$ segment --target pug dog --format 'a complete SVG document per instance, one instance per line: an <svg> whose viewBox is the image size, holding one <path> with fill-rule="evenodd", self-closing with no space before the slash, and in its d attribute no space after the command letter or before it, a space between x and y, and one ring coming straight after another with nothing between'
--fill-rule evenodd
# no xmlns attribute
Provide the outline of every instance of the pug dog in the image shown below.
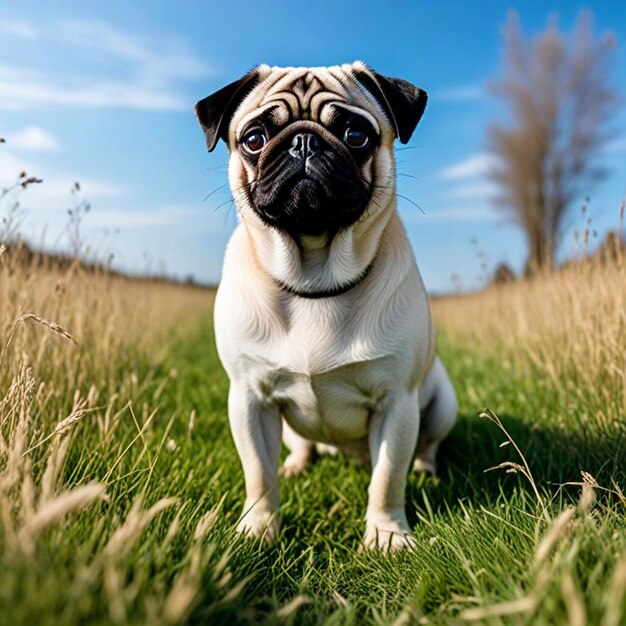
<svg viewBox="0 0 626 626"><path fill-rule="evenodd" d="M214 312L218 353L230 380L228 407L230 425L245 477L246 500L237 530L271 541L278 532L280 436L290 451L281 470L285 477L301 473L318 452L348 451L369 458L372 467L363 546L395 551L414 544L405 513L405 489L408 470L435 472L437 448L455 422L457 403L452 384L435 351L434 330L426 292L397 209L394 139L407 144L426 107L427 93L406 81L380 75L361 62L329 67L259 67L196 104L196 112L210 152L224 139L230 152L229 183L240 220L227 246Z"/></svg>

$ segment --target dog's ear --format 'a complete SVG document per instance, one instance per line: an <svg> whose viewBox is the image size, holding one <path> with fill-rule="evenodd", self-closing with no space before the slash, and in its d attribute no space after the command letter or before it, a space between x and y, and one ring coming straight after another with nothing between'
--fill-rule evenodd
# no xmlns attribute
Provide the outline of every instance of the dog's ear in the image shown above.
<svg viewBox="0 0 626 626"><path fill-rule="evenodd" d="M356 78L378 101L388 115L395 129L395 133L401 143L406 144L410 139L416 127L424 112L428 97L425 91L402 79L384 76L372 70L359 68L356 72Z"/></svg>
<svg viewBox="0 0 626 626"><path fill-rule="evenodd" d="M196 116L205 136L208 152L212 152L220 139L228 140L228 128L235 111L239 105L257 83L259 79L258 69L254 69L238 80L233 82L198 102L195 107Z"/></svg>

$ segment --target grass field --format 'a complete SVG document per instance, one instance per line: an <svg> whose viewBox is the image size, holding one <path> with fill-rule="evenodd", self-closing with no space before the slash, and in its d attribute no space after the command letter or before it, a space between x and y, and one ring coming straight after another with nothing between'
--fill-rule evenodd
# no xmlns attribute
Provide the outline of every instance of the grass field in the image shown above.
<svg viewBox="0 0 626 626"><path fill-rule="evenodd" d="M226 414L227 380L216 355L211 325L212 292L159 283L133 282L80 268L18 267L7 252L0 259L0 623L13 625L82 624L557 624L618 626L626 622L626 497L621 490L626 479L626 269L621 259L607 266L597 263L464 297L436 300L434 307L439 326L439 351L455 383L460 403L459 422L442 448L439 479L410 475L406 507L417 538L417 550L390 556L359 552L369 472L342 458L322 458L302 477L282 481L282 532L272 547L238 538L233 531L244 497L242 472L229 432Z"/></svg>

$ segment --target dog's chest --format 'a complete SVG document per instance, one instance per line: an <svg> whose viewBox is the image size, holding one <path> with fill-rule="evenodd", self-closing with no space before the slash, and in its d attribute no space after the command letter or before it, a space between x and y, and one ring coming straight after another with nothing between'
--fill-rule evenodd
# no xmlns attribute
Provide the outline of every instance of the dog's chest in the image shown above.
<svg viewBox="0 0 626 626"><path fill-rule="evenodd" d="M351 326L349 313L316 302L303 304L300 309L291 311L290 324L241 358L248 385L263 403L278 408L295 431L308 438L331 443L339 443L366 437L371 414L382 407L397 380L393 373L399 367L395 359L373 344L370 336L366 340L359 331L359 325Z"/></svg>
<svg viewBox="0 0 626 626"><path fill-rule="evenodd" d="M264 405L277 408L295 431L307 438L328 443L342 443L362 438L367 435L369 421L373 412L379 410L385 403L393 383L386 374L393 369L389 366L390 356L370 361L347 364L321 373L308 373L296 371L289 365L271 361L260 356L249 355L245 359L246 376L249 386Z"/></svg>

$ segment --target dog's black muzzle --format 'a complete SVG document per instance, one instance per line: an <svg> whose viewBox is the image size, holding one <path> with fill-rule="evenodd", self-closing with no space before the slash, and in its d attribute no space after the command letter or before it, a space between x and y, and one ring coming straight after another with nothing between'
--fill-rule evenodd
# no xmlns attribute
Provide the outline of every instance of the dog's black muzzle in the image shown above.
<svg viewBox="0 0 626 626"><path fill-rule="evenodd" d="M333 234L358 220L366 209L370 197L354 159L344 144L322 126L313 122L298 121L285 128L270 141L259 158L257 180L251 191L251 198L254 209L267 224L286 231L293 235L319 235L325 233Z"/></svg>

